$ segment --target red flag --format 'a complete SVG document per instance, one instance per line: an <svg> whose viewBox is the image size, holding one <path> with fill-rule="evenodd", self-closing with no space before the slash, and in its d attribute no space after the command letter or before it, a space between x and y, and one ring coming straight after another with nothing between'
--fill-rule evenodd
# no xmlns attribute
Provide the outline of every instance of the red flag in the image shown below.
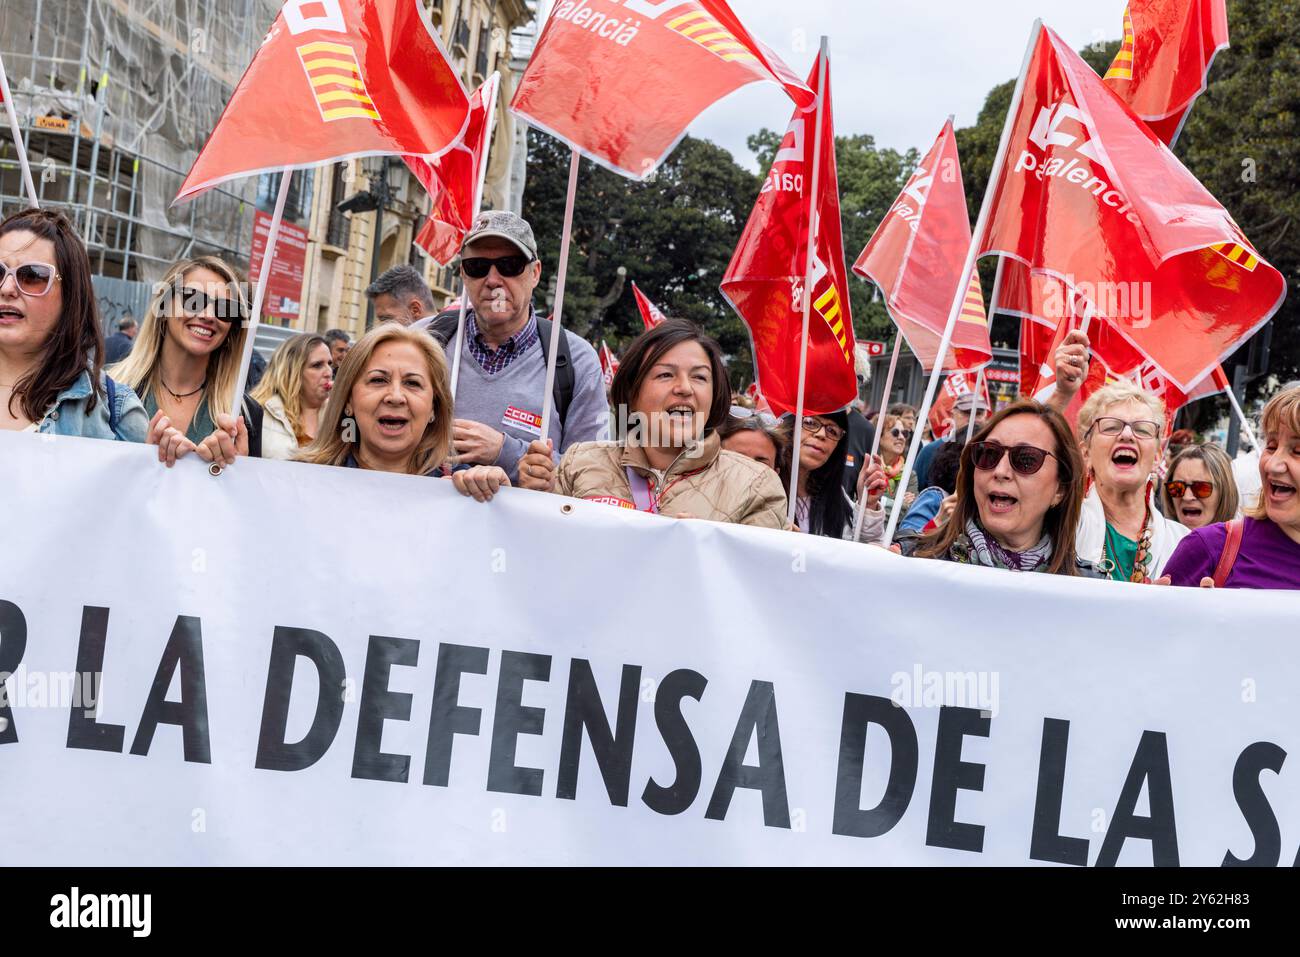
<svg viewBox="0 0 1300 957"><path fill-rule="evenodd" d="M1194 102L1207 85L1209 68L1217 52L1228 46L1228 29L1225 0L1134 0L1124 11L1124 38L1121 48L1105 77L1106 84L1135 111L1164 143L1172 147ZM1034 311L1031 302L1015 298L1017 290L1029 289L1029 277L1017 275L1025 267L1013 260L1004 260L999 267L1012 282L1002 284L994 311L1021 314Z"/></svg>
<svg viewBox="0 0 1300 957"><path fill-rule="evenodd" d="M620 363L602 339L599 357L605 386L607 390L611 387Z"/></svg>
<svg viewBox="0 0 1300 957"><path fill-rule="evenodd" d="M1260 258L1229 214L1113 92L1056 34L1045 28L1039 34L1012 125L1004 167L992 195L992 215L977 245L981 255L999 253L1056 276L1089 303L1098 321L1106 322L1180 389L1197 382L1269 319L1286 294L1282 274Z"/></svg>
<svg viewBox="0 0 1300 957"><path fill-rule="evenodd" d="M1195 100L1206 90L1208 70L1216 54L1229 46L1226 0L1132 0L1124 12L1124 41L1104 80L1165 143L1172 146Z"/></svg>
<svg viewBox="0 0 1300 957"><path fill-rule="evenodd" d="M302 168L359 156L383 154L439 155L463 135L468 119L468 95L450 64L419 0L288 0L259 48L177 195L177 201L188 199L220 183L240 177L287 168Z"/></svg>
<svg viewBox="0 0 1300 957"><path fill-rule="evenodd" d="M559 138L598 163L633 179L645 179L659 166L683 136L688 125L709 106L744 85L764 79L780 83L801 107L810 105L814 95L771 50L753 38L723 0L559 0L548 18L510 108L531 124Z"/></svg>
<svg viewBox="0 0 1300 957"><path fill-rule="evenodd" d="M817 221L813 260L806 386L803 409L808 414L825 414L845 407L857 396L853 329L843 248L835 156L829 66L827 62L821 129L817 135L805 135L805 127L815 125L815 112L796 111L721 284L722 293L750 329L759 388L777 414L796 411L802 335L804 286L809 244L812 170L818 134L822 142ZM808 81L815 86L822 60L819 54Z"/></svg>
<svg viewBox="0 0 1300 957"><path fill-rule="evenodd" d="M1016 313L1021 316L1021 394L1045 400L1055 388L1055 353L1069 332L1080 327L1088 304L1072 298L1064 284L1053 277L1034 274L1023 268L1004 274L1003 283L1016 298L1033 303L1032 312ZM1091 323L1088 330L1092 360L1085 380L1067 411L1067 418L1073 422L1081 405L1099 388L1120 379L1127 379L1164 399L1171 423L1175 412L1184 405L1226 390L1227 378L1220 365L1186 393L1164 375L1108 323ZM1026 289L1017 288L1021 282L1029 283Z"/></svg>
<svg viewBox="0 0 1300 957"><path fill-rule="evenodd" d="M405 162L432 198L431 212L415 241L440 265L448 265L458 254L480 202L479 190L485 170L500 76L495 73L470 98L469 120L464 136L441 156L405 156Z"/></svg>
<svg viewBox="0 0 1300 957"><path fill-rule="evenodd" d="M666 317L660 309L643 294L633 281L632 287L637 305L646 331L650 330L664 321Z"/></svg>
<svg viewBox="0 0 1300 957"><path fill-rule="evenodd" d="M952 411L957 400L962 396L974 394L980 385L978 371L962 370L948 374L940 386L928 417L932 435L938 438L949 436L952 424ZM985 379L982 389L982 398L987 407L992 408L987 381Z"/></svg>
<svg viewBox="0 0 1300 957"><path fill-rule="evenodd" d="M927 373L935 368L938 348L962 274L972 234L951 118L944 126L931 149L877 229L852 269L877 285L884 294L886 309ZM942 366L948 369L971 369L988 363L992 356L988 324L977 274L972 273L968 304L954 328L951 351Z"/></svg>

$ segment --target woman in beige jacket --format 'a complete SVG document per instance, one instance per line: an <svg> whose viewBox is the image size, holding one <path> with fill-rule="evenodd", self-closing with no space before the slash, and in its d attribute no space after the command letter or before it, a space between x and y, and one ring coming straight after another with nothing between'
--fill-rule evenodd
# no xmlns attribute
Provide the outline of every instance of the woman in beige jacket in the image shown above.
<svg viewBox="0 0 1300 957"><path fill-rule="evenodd" d="M732 397L720 346L688 320L668 320L634 340L626 350L610 390L620 437L619 441L581 443L570 448L557 467L548 444L535 441L518 467L521 487L677 518L691 518L780 529L785 525L786 498L779 478L773 470L740 454L722 449L717 429L728 414ZM463 480L484 499L505 481L488 470L477 469Z"/></svg>

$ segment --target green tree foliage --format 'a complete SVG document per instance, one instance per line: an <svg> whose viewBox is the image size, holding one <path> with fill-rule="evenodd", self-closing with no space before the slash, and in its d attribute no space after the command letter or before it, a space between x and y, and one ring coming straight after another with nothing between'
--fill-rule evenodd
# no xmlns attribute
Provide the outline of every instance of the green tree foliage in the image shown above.
<svg viewBox="0 0 1300 957"><path fill-rule="evenodd" d="M748 331L719 293L718 286L759 190L759 179L733 161L729 153L707 141L686 137L649 182L639 184L584 160L580 169L563 319L566 326L594 343L604 338L614 351L643 330L630 285L633 280L667 315L692 319L718 339L729 358L739 384L752 378ZM530 130L528 182L523 212L534 228L544 269L542 298L552 301L570 159L569 147L540 132ZM627 282L613 303L603 304L619 287L618 268L625 268Z"/></svg>

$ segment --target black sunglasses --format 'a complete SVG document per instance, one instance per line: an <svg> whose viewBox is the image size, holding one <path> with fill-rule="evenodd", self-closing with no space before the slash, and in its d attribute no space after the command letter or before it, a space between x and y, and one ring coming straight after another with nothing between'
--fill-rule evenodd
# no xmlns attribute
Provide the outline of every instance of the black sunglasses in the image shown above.
<svg viewBox="0 0 1300 957"><path fill-rule="evenodd" d="M975 467L983 471L991 471L997 467L1004 455L1008 455L1011 466L1014 471L1025 476L1036 474L1043 467L1046 457L1050 456L1056 458L1054 454L1042 449L1027 445L1005 446L995 441L976 442L971 445L971 460Z"/></svg>
<svg viewBox="0 0 1300 957"><path fill-rule="evenodd" d="M247 313L241 300L235 297L219 296L211 296L203 290L191 287L183 287L177 291L177 296L180 300L182 310L190 318L202 316L211 306L213 317L220 321L228 323L241 322L247 318Z"/></svg>
<svg viewBox="0 0 1300 957"><path fill-rule="evenodd" d="M533 260L526 256L516 254L496 258L480 257L463 258L461 262L462 269L467 277L474 279L485 279L494 265L499 273L503 278L513 278L521 275Z"/></svg>

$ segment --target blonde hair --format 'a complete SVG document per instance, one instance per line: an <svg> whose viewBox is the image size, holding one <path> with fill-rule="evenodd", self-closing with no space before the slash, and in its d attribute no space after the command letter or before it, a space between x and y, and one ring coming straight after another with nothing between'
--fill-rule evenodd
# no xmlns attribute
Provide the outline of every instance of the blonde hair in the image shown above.
<svg viewBox="0 0 1300 957"><path fill-rule="evenodd" d="M433 421L426 425L424 433L412 454L406 470L408 474L427 475L446 461L450 449L453 426L453 399L450 391L448 367L443 352L427 332L406 328L392 321L376 327L357 341L340 365L334 387L321 413L316 439L294 455L294 460L319 464L342 466L359 446L359 436L353 441L345 440L344 409L350 403L352 390L369 364L373 354L380 346L394 342L407 343L417 348L424 357L430 374L433 397ZM355 432L355 424L348 431Z"/></svg>
<svg viewBox="0 0 1300 957"><path fill-rule="evenodd" d="M1264 409L1261 417L1262 433L1261 440L1267 443L1269 435L1274 435L1283 427L1296 436L1300 436L1300 387L1294 387L1279 393L1271 399ZM1256 505L1245 510L1246 515L1257 520L1267 520L1266 495L1261 494Z"/></svg>
<svg viewBox="0 0 1300 957"><path fill-rule="evenodd" d="M263 406L272 398L279 397L299 445L307 444L311 439L303 429L301 423L303 374L311 352L318 346L324 346L328 349L328 344L323 336L311 333L301 333L286 340L277 347L259 383L250 393L250 397Z"/></svg>
<svg viewBox="0 0 1300 957"><path fill-rule="evenodd" d="M1217 523L1230 521L1238 515L1240 500L1236 482L1231 469L1231 461L1224 450L1216 445L1210 444L1202 446L1189 446L1177 454L1170 463L1166 482L1162 485L1161 494L1165 517L1177 520L1176 504L1168 489L1168 482L1175 480L1179 466L1187 461L1202 461L1219 495L1218 507L1210 522Z"/></svg>
<svg viewBox="0 0 1300 957"><path fill-rule="evenodd" d="M196 269L206 269L220 276L228 285L246 313L248 306L238 272L222 259L212 256L201 256L183 260L172 266L157 284L129 354L106 371L117 381L133 389L142 399L155 390L160 381L159 370L168 317L181 293L186 276ZM230 414L247 331L243 323L235 317L223 342L208 358L207 383L204 398L211 419L216 422L218 414Z"/></svg>
<svg viewBox="0 0 1300 957"><path fill-rule="evenodd" d="M1093 393L1081 407L1078 417L1078 433L1081 437L1087 434L1096 420L1109 408L1131 400L1139 401L1145 404L1163 431L1166 419L1166 408L1164 402L1158 397L1126 380L1118 380L1107 385Z"/></svg>

